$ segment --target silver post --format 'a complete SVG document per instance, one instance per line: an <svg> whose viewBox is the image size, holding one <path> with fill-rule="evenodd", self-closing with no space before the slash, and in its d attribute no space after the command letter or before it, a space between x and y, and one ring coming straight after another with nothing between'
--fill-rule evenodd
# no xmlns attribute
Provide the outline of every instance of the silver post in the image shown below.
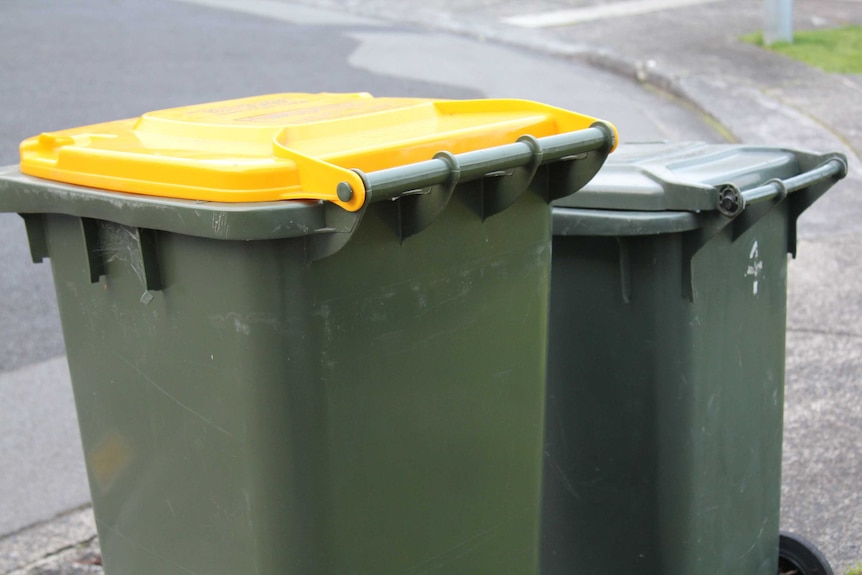
<svg viewBox="0 0 862 575"><path fill-rule="evenodd" d="M765 0L765 17L763 38L764 44L768 46L778 42L793 42L792 13L792 0Z"/></svg>

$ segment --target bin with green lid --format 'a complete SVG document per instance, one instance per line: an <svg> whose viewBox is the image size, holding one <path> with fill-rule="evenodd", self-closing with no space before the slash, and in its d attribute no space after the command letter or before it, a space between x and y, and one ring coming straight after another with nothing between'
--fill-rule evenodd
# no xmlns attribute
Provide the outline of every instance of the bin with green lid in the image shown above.
<svg viewBox="0 0 862 575"><path fill-rule="evenodd" d="M796 253L796 218L846 173L846 161L840 154L816 154L778 148L688 143L647 143L621 146L593 180L577 194L556 201L553 210L553 261L546 424L542 575L570 573L637 573L646 575L777 574L779 552L779 512L785 343L787 252Z"/></svg>
<svg viewBox="0 0 862 575"><path fill-rule="evenodd" d="M363 573L534 573L538 565L545 356L551 242L549 201L578 189L596 173L616 141L613 126L574 113L526 101L440 101L370 97L366 94L279 94L149 113L139 118L44 134L21 144L21 165L0 170L0 209L23 215L34 261L51 258L97 525L107 573L308 574Z"/></svg>

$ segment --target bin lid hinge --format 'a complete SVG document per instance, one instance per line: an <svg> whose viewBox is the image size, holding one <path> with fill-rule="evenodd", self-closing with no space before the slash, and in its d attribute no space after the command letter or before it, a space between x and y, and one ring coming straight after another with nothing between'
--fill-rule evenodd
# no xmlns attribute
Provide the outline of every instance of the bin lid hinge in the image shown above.
<svg viewBox="0 0 862 575"><path fill-rule="evenodd" d="M546 188L548 197L546 201L551 202L572 194L571 190L581 190L601 169L609 153L616 147L617 139L616 132L613 126L603 121L596 121L590 127L599 131L604 137L604 143L600 146L585 151L560 158L562 161L549 164L549 184Z"/></svg>
<svg viewBox="0 0 862 575"><path fill-rule="evenodd" d="M391 209L395 214L386 220L394 222L397 233L402 243L408 238L419 233L429 227L433 222L444 210L453 196L454 191L460 180L461 172L457 157L451 153L443 151L434 155L433 160L443 160L449 167L448 177L444 182L405 193L390 201Z"/></svg>
<svg viewBox="0 0 862 575"><path fill-rule="evenodd" d="M464 194L464 200L475 213L484 221L492 216L501 212L516 202L530 187L543 161L544 154L541 144L538 139L530 135L525 135L518 138L517 142L526 144L532 152L532 157L526 165L486 173L479 181L478 191L474 194Z"/></svg>
<svg viewBox="0 0 862 575"><path fill-rule="evenodd" d="M364 174L356 169L358 176L362 179L365 192L363 205L357 211L348 211L337 204L327 201L321 201L320 206L324 214L324 226L316 230L316 232L305 236L306 250L306 258L309 263L328 257L338 252L349 242L363 217L371 200L371 193Z"/></svg>

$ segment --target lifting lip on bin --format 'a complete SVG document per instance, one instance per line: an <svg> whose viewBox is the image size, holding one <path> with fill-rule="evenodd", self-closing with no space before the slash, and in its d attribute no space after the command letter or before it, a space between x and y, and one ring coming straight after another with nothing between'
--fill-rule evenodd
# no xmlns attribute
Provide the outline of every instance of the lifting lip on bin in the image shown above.
<svg viewBox="0 0 862 575"><path fill-rule="evenodd" d="M643 235L681 232L703 227L711 220L721 226L738 217L751 205L784 199L788 194L805 191L794 195L797 216L837 181L847 175L846 157L840 153L820 154L778 148L730 145L645 143L624 145L592 181L576 194L554 202L554 235ZM781 177L765 180L764 173L780 173Z"/></svg>

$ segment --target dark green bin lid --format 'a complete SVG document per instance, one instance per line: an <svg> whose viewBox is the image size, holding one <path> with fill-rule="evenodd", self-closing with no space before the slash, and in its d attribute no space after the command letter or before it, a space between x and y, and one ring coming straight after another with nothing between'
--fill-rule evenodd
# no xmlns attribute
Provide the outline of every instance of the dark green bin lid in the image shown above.
<svg viewBox="0 0 862 575"><path fill-rule="evenodd" d="M789 193L818 185L826 189L847 173L846 159L839 153L821 154L776 147L737 145L716 145L697 142L674 143L664 142L622 144L592 180L577 193L554 201L554 234L559 235L639 235L680 232L700 227L705 219L719 215L734 219L752 204L783 198Z"/></svg>

